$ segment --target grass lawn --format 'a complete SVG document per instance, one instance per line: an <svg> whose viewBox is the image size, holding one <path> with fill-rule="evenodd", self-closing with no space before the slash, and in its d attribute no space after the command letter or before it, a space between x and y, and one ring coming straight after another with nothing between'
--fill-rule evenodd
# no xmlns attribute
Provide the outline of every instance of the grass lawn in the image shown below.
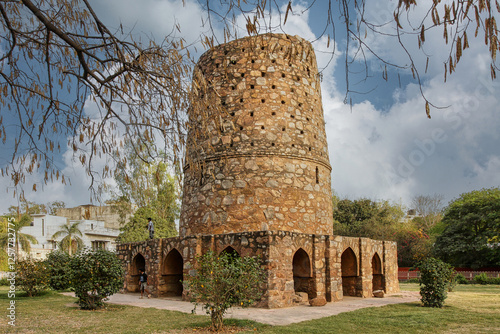
<svg viewBox="0 0 500 334"><path fill-rule="evenodd" d="M443 309L433 309L421 307L418 302L363 309L338 315L286 326L270 326L248 321L231 320L225 323L232 325L229 332L252 333L346 333L350 334L367 333L500 333L500 285L459 285L448 297ZM202 329L210 324L208 317L150 308L138 308L129 306L109 305L107 309L96 311L80 311L74 303L76 299L53 292L48 292L39 297L29 298L18 292L16 296L16 327L7 326L6 308L9 301L6 287L0 287L0 308L4 314L0 319L0 332L13 333L186 333L195 333L206 332ZM401 284L401 290L418 291L418 284Z"/></svg>

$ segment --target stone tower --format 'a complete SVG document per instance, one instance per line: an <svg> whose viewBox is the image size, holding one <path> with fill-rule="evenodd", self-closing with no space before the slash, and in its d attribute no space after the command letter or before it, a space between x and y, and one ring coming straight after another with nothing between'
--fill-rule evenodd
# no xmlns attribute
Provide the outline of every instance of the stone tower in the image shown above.
<svg viewBox="0 0 500 334"><path fill-rule="evenodd" d="M320 82L314 52L310 43L297 36L267 34L254 37L247 37L214 47L202 55L194 72L193 85L197 98L189 113L190 127L184 174L184 188L180 224L180 236L232 233L252 231L285 231L309 234L332 234L331 167L329 162L320 89Z"/></svg>
<svg viewBox="0 0 500 334"><path fill-rule="evenodd" d="M117 245L117 250L125 271L124 290L131 292L139 291L139 271L144 268L151 279L150 290L153 296L181 296L185 301L190 299L185 282L195 275L199 257L210 251L219 254L229 252L242 257L258 257L265 272L264 295L256 306L274 308L286 307L310 302L316 305L342 300L344 296L371 297L376 290L392 293L399 291L396 242L333 235L333 219L329 163L317 67L313 49L308 42L296 36L267 34L237 40L214 47L202 55L194 71L193 82L194 97L189 114L189 132L184 169L184 185L179 236Z"/></svg>

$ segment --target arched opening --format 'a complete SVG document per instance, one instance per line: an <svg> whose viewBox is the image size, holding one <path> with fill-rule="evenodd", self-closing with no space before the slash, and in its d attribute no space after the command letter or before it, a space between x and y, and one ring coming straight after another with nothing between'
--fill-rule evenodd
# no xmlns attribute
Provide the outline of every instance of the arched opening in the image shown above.
<svg viewBox="0 0 500 334"><path fill-rule="evenodd" d="M309 298L313 298L316 297L316 291L314 283L314 280L312 276L311 263L310 259L306 251L300 248L295 252L292 262L294 285L295 292L306 292Z"/></svg>
<svg viewBox="0 0 500 334"><path fill-rule="evenodd" d="M146 262L144 256L139 253L133 258L132 263L130 269L130 279L127 290L131 292L140 292L139 279L140 270L145 270L147 275L148 274L146 270Z"/></svg>
<svg viewBox="0 0 500 334"><path fill-rule="evenodd" d="M382 264L379 256L376 252L372 258L372 289L373 291L378 290L385 290L384 283L384 279L382 269Z"/></svg>
<svg viewBox="0 0 500 334"><path fill-rule="evenodd" d="M162 269L162 274L163 284L160 285L160 294L167 296L182 296L183 288L182 282L183 278L183 259L181 255L177 249L172 249L163 260Z"/></svg>
<svg viewBox="0 0 500 334"><path fill-rule="evenodd" d="M347 296L356 296L356 284L358 276L358 268L357 263L356 256L352 249L349 246L343 253L341 257L341 261L342 281L343 294Z"/></svg>
<svg viewBox="0 0 500 334"><path fill-rule="evenodd" d="M227 246L224 250L220 252L220 254L225 253L226 253L234 257L240 257L240 255L233 247L229 246Z"/></svg>

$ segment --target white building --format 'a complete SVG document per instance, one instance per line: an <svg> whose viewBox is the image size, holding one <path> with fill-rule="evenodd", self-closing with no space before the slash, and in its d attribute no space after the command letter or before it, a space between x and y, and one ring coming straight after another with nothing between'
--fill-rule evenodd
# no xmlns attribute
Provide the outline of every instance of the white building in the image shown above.
<svg viewBox="0 0 500 334"><path fill-rule="evenodd" d="M38 244L31 244L31 257L39 259L45 259L48 253L58 248L58 244L64 236L55 240L51 237L58 231L68 222L67 217L62 217L43 214L32 215L33 220L30 226L23 227L20 232L31 235L37 239ZM85 247L96 249L104 249L112 251L116 250L116 239L120 230L105 228L103 221L87 220L80 220L79 228L82 233L81 238ZM77 222L69 220L70 224Z"/></svg>

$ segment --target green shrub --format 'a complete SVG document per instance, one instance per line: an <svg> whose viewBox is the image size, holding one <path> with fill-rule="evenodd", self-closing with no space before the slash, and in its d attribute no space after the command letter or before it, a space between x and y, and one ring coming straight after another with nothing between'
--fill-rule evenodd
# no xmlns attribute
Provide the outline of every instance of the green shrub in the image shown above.
<svg viewBox="0 0 500 334"><path fill-rule="evenodd" d="M489 278L486 273L480 273L482 274L477 275L474 277L474 281L475 283L484 285L489 284Z"/></svg>
<svg viewBox="0 0 500 334"><path fill-rule="evenodd" d="M21 290L25 291L30 297L38 295L43 291L49 288L49 277L46 265L43 261L39 261L30 258L18 261L16 267L17 271L16 278L16 286Z"/></svg>
<svg viewBox="0 0 500 334"><path fill-rule="evenodd" d="M459 284L467 284L469 283L467 279L466 279L464 275L459 273L455 277L456 282Z"/></svg>
<svg viewBox="0 0 500 334"><path fill-rule="evenodd" d="M403 281L403 283L418 283L421 281L417 278L413 278Z"/></svg>
<svg viewBox="0 0 500 334"><path fill-rule="evenodd" d="M436 307L440 308L444 305L444 301L447 296L447 289L450 285L450 281L453 275L454 271L452 266L438 259L432 258L428 258L420 263L418 266L421 274L420 281L420 289L421 301L425 307Z"/></svg>
<svg viewBox="0 0 500 334"><path fill-rule="evenodd" d="M492 278L488 279L490 280L490 284L500 285L500 277L494 277L496 278Z"/></svg>
<svg viewBox="0 0 500 334"><path fill-rule="evenodd" d="M0 286L9 286L10 284L10 282L6 279L8 278L4 278L0 279Z"/></svg>
<svg viewBox="0 0 500 334"><path fill-rule="evenodd" d="M261 269L258 258L233 256L235 255L224 252L219 256L212 252L209 252L204 255L197 258L197 274L189 278L187 282L190 296L195 303L202 302L206 311L211 317L212 329L217 331L223 328L223 318L226 311L233 305L237 305L245 308L261 298L262 292L260 285L264 280L264 271Z"/></svg>
<svg viewBox="0 0 500 334"><path fill-rule="evenodd" d="M102 250L93 251L86 249L72 257L69 263L70 271L70 282L75 290L75 294L78 299L78 303L81 308L92 310L100 308L104 306L104 301L111 295L119 291L123 284L123 272L122 263L114 253L108 251Z"/></svg>
<svg viewBox="0 0 500 334"><path fill-rule="evenodd" d="M69 268L70 256L66 252L58 251L54 251L49 253L45 261L49 274L49 283L50 287L54 290L63 290L68 289L71 285L70 286Z"/></svg>
<svg viewBox="0 0 500 334"><path fill-rule="evenodd" d="M500 284L500 278L496 277L494 277L490 278L486 273L482 273L480 274L475 276L473 282L475 283L484 285L489 284Z"/></svg>

